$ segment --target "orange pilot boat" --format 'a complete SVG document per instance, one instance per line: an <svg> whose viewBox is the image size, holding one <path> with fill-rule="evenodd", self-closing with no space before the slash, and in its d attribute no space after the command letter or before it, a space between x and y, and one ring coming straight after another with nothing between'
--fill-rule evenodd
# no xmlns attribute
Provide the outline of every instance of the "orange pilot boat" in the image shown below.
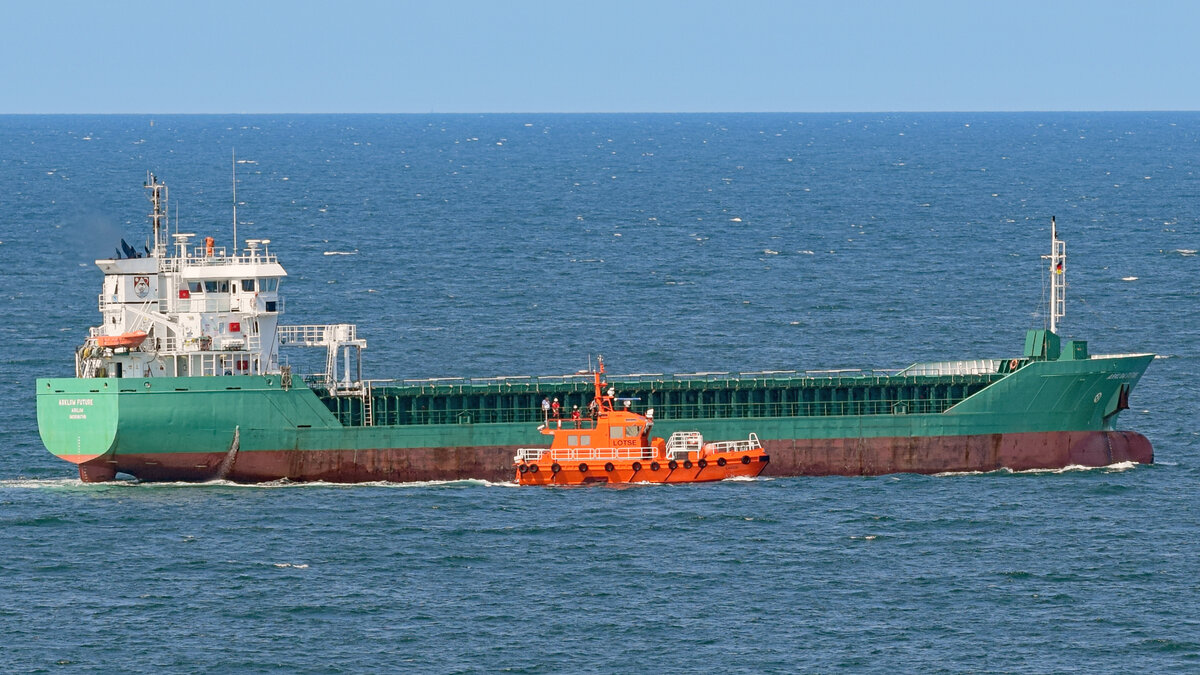
<svg viewBox="0 0 1200 675"><path fill-rule="evenodd" d="M652 438L653 409L648 409L644 415L632 412L626 399L624 408L617 408L614 389L605 392L601 376L605 371L602 359L593 374L595 391L590 417L562 419L548 416L538 430L551 438L550 448L520 448L514 460L517 483L521 485L578 485L596 483L685 483L717 481L740 476L756 477L766 468L769 458L755 434L744 440L705 443L699 431L674 432L669 439Z"/></svg>

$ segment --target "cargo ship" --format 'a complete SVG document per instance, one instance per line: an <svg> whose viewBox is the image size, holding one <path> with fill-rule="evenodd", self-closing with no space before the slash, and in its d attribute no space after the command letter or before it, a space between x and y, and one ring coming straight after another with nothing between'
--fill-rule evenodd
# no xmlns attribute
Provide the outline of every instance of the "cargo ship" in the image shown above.
<svg viewBox="0 0 1200 675"><path fill-rule="evenodd" d="M284 325L280 284L287 274L265 239L234 238L230 250L169 228L166 185L148 176L151 238L142 253L123 243L114 258L95 261L104 275L98 305L102 320L75 350L75 376L36 380L39 434L49 452L77 466L82 481L109 481L122 474L144 481L422 481L468 479L513 481L515 455L540 441L544 398L557 398L565 409L586 408L595 395L588 373L537 377L376 380L362 378L363 341L352 324ZM1026 332L1023 349L1006 357L924 362L889 371L783 371L610 375L606 384L642 409L654 408L655 432L693 431L706 438L743 439L755 435L770 460L762 475L859 475L1044 469L1153 461L1152 445L1142 434L1117 429L1118 417L1154 355L1143 353L1092 355L1085 340L1060 340L1056 322L1064 316L1066 250L1051 220L1049 327ZM312 375L293 374L279 352L293 347L325 350L325 372Z"/></svg>

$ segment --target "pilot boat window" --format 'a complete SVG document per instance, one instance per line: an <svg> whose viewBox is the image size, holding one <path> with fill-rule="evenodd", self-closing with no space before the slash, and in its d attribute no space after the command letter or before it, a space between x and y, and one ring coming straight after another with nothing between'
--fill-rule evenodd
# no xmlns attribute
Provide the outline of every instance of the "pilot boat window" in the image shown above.
<svg viewBox="0 0 1200 675"><path fill-rule="evenodd" d="M625 427L625 437L630 438L634 438L639 436L641 432L641 427L637 425L631 425Z"/></svg>
<svg viewBox="0 0 1200 675"><path fill-rule="evenodd" d="M591 438L590 434L588 435L580 435L580 446L591 446Z"/></svg>
<svg viewBox="0 0 1200 675"><path fill-rule="evenodd" d="M618 426L610 427L610 438L615 439L623 438L623 428Z"/></svg>
<svg viewBox="0 0 1200 675"><path fill-rule="evenodd" d="M567 446L573 447L578 446L578 442L579 438L577 435L568 435L567 440Z"/></svg>
<svg viewBox="0 0 1200 675"><path fill-rule="evenodd" d="M255 279L244 279L240 281L241 286L241 290L245 292L253 292L255 289Z"/></svg>

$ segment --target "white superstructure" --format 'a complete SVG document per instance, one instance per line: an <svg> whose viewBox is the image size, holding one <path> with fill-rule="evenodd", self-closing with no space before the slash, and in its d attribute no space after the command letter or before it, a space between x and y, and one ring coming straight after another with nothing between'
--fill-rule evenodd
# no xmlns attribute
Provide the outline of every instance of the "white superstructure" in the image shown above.
<svg viewBox="0 0 1200 675"><path fill-rule="evenodd" d="M278 287L287 274L269 248L269 239L247 239L243 249L228 251L209 237L197 242L193 233L175 233L168 244L167 188L151 173L145 187L150 191L153 246L144 257L122 241L125 256L95 261L105 276L98 302L103 324L91 328L87 340L76 352L76 377L129 377L250 375L280 372L278 350L281 339L302 334L309 339L291 342L303 346L323 346L329 351L327 382L337 382L336 355L344 349L346 361L341 389L353 388L349 378L351 349L357 360L366 344L356 338L354 325L280 327L278 322L285 306Z"/></svg>

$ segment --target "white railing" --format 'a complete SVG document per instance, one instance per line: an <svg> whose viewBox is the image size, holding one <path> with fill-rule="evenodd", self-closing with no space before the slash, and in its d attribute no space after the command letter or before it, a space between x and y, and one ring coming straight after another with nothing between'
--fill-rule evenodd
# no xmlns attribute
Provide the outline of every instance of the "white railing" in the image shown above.
<svg viewBox="0 0 1200 675"><path fill-rule="evenodd" d="M649 460L654 458L654 447L624 447L620 448L604 447L591 448L587 447L550 449L546 448L522 448L517 451L516 460L520 462L535 462L544 456L556 461L594 460L633 459Z"/></svg>
<svg viewBox="0 0 1200 675"><path fill-rule="evenodd" d="M159 270L166 272L179 272L183 267L200 266L215 266L277 263L278 259L276 255L260 249L252 256L247 250L235 255L226 255L226 247L214 247L214 255L210 257L206 255L206 248L202 245L193 247L188 256L184 257L173 256L159 258Z"/></svg>
<svg viewBox="0 0 1200 675"><path fill-rule="evenodd" d="M666 445L666 453L668 458L678 460L687 458L690 452L694 452L698 453L703 446L703 437L699 432L693 431L679 431L673 433L669 438Z"/></svg>
<svg viewBox="0 0 1200 675"><path fill-rule="evenodd" d="M704 445L704 450L706 454L734 452L750 452L763 448L755 432L750 434L748 440L726 441L709 443Z"/></svg>
<svg viewBox="0 0 1200 675"><path fill-rule="evenodd" d="M327 325L309 325L277 326L277 336L280 344L311 347L327 346L336 342L350 342L356 340L356 324L329 324Z"/></svg>

